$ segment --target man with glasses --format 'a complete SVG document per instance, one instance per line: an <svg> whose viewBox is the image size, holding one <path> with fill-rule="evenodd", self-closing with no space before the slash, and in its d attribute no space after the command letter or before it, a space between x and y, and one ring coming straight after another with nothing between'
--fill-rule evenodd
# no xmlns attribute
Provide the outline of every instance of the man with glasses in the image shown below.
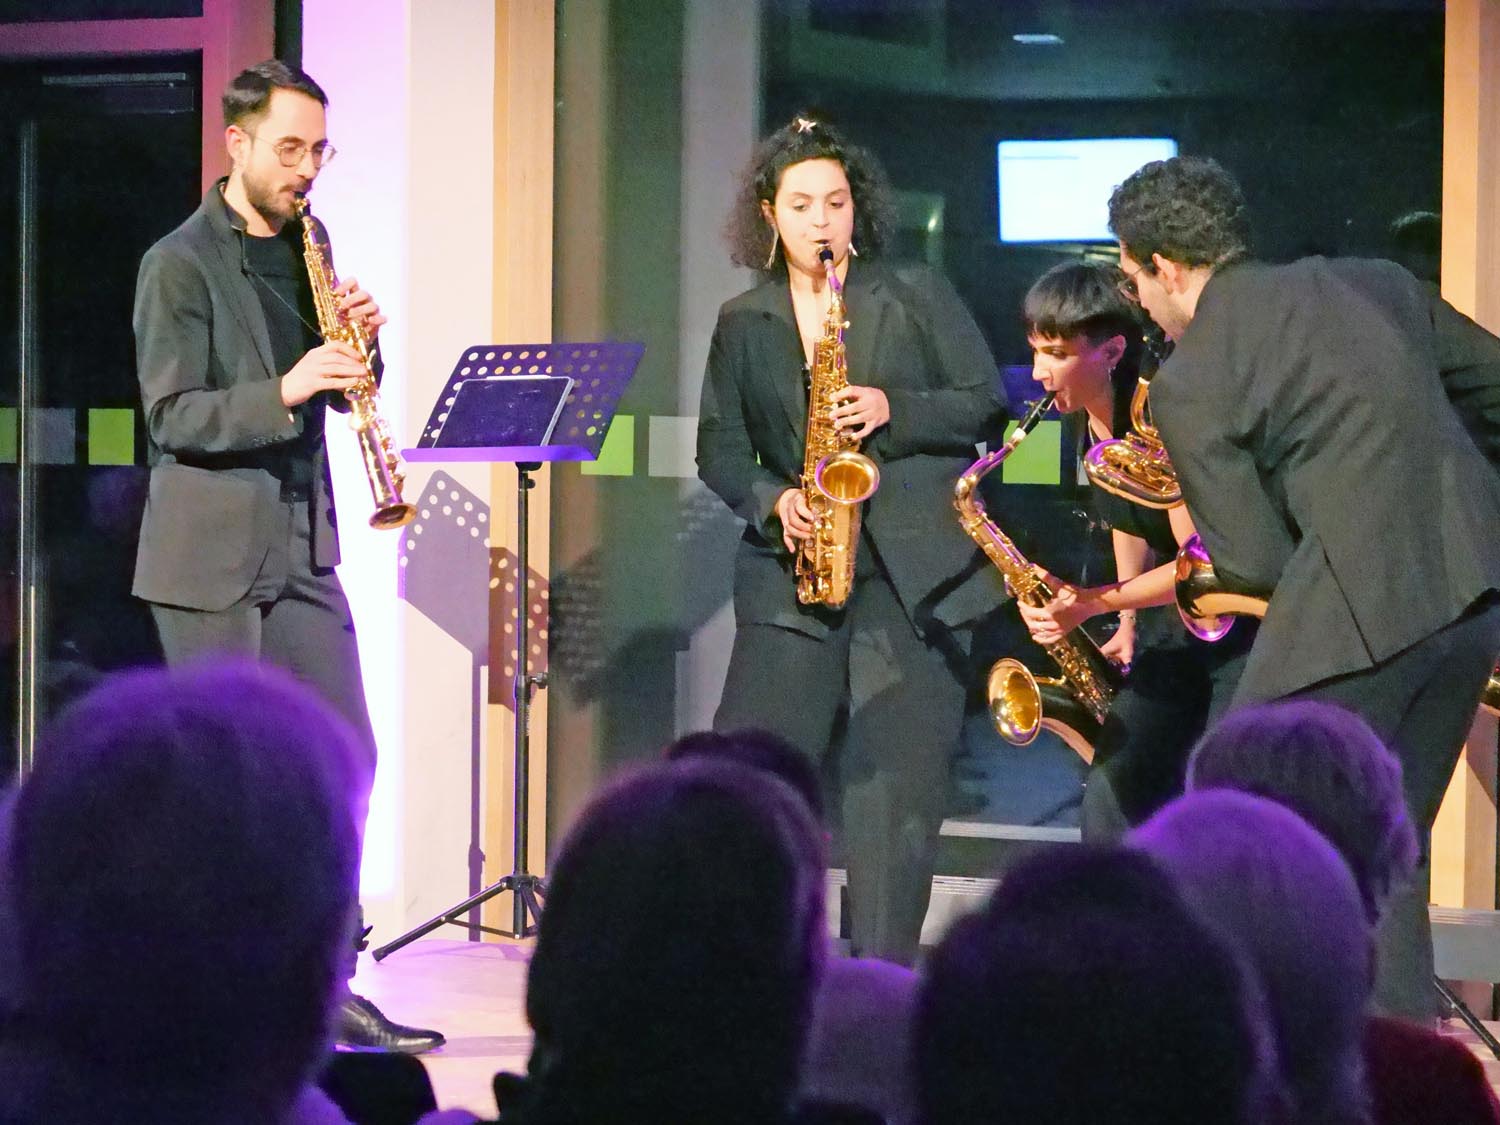
<svg viewBox="0 0 1500 1125"><path fill-rule="evenodd" d="M1189 511L1226 586L1269 596L1268 609L1248 658L1232 706L1295 696L1337 702L1365 718L1401 758L1410 815L1425 833L1433 823L1500 644L1500 480L1489 464L1500 450L1500 342L1460 314L1395 262L1313 257L1278 266L1252 261L1248 253L1248 214L1238 183L1213 160L1183 157L1147 164L1117 188L1109 203L1111 229L1119 240L1124 288L1177 343L1150 386L1153 415L1179 477ZM1425 862L1416 881L1394 898L1378 935L1376 1001L1393 1014L1429 1018L1435 1013Z"/></svg>
<svg viewBox="0 0 1500 1125"><path fill-rule="evenodd" d="M323 695L353 726L374 763L375 744L363 692L352 615L333 566L339 561L334 502L323 439L324 408L349 409L343 393L366 374L361 357L348 344L321 341L295 208L334 153L326 138L326 95L308 75L275 60L251 67L232 80L222 100L231 173L212 187L194 215L147 251L141 266L133 315L151 472L133 591L150 604L168 663L176 664L209 654L239 654L285 667ZM341 1042L417 1053L442 1044L441 1034L391 1023L370 1001L348 994L341 1008ZM376 336L384 320L374 299L348 277L336 291L346 312Z"/></svg>

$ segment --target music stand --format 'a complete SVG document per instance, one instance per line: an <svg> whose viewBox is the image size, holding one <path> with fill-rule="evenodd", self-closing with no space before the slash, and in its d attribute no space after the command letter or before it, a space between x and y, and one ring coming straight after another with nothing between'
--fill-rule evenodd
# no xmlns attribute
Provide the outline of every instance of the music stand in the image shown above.
<svg viewBox="0 0 1500 1125"><path fill-rule="evenodd" d="M436 403L416 447L401 451L407 462L513 462L517 471L517 548L514 701L514 809L513 872L372 952L376 962L446 923L520 938L534 934L545 896L545 881L527 871L530 700L534 691L546 688L546 674L530 674L527 601L530 474L545 462L596 460L619 401L643 353L642 342L614 342L474 346L464 349ZM506 890L514 893L512 931L498 931L460 918ZM492 670L498 637L492 637L490 646Z"/></svg>

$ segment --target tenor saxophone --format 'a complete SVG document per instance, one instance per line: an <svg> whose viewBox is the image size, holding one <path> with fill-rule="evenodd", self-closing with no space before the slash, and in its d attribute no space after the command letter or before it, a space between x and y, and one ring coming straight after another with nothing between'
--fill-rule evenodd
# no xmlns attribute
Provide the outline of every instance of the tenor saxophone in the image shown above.
<svg viewBox="0 0 1500 1125"><path fill-rule="evenodd" d="M1175 567L1175 593L1179 614L1186 628L1202 641L1215 642L1223 638L1230 630L1236 617L1264 618L1270 599L1259 594L1237 592L1228 588L1220 578L1200 537L1195 534L1188 538L1178 552ZM1479 708L1500 718L1500 664L1496 664L1481 691Z"/></svg>
<svg viewBox="0 0 1500 1125"><path fill-rule="evenodd" d="M320 332L326 342L341 342L353 348L361 358L366 373L344 393L350 405L350 425L356 435L365 473L374 499L374 511L368 522L372 528L393 530L413 520L417 509L400 496L404 480L400 458L381 412L369 333L363 322L350 319L340 307L334 291L339 283L321 243L317 225L303 196L295 204L302 226L304 257L309 275Z"/></svg>
<svg viewBox="0 0 1500 1125"><path fill-rule="evenodd" d="M803 542L796 558L795 569L798 602L838 608L845 604L852 590L861 523L861 505L879 488L879 468L871 458L859 452L859 441L837 430L830 417L840 393L848 387L844 333L847 326L842 288L836 274L831 250L825 246L820 253L830 291L830 303L821 338L815 343L809 390L808 416L801 487L814 517L814 534Z"/></svg>
<svg viewBox="0 0 1500 1125"><path fill-rule="evenodd" d="M1235 617L1263 618L1268 608L1269 595L1232 590L1221 579L1200 536L1196 533L1185 539L1175 559L1174 588L1178 611L1185 628L1198 639L1209 642L1218 642L1230 631Z"/></svg>
<svg viewBox="0 0 1500 1125"><path fill-rule="evenodd" d="M987 675L987 696L992 718L1000 735L1013 745L1028 745L1042 728L1050 729L1087 762L1092 762L1099 730L1122 683L1122 676L1081 629L1075 629L1044 649L1062 672L1061 678L1038 677L1020 661L1009 657L996 661ZM1011 593L1023 604L1040 607L1048 603L1054 594L1011 540L989 517L977 490L980 480L1006 460L1037 424L1056 396L1048 393L1016 427L1010 438L999 448L976 460L956 483L954 501L962 527L1000 571Z"/></svg>
<svg viewBox="0 0 1500 1125"><path fill-rule="evenodd" d="M1149 385L1164 355L1166 343L1148 336L1141 370L1130 406L1131 429L1125 436L1095 443L1084 456L1084 472L1095 486L1138 505L1157 510L1169 509L1182 502L1182 494L1175 471L1150 415Z"/></svg>

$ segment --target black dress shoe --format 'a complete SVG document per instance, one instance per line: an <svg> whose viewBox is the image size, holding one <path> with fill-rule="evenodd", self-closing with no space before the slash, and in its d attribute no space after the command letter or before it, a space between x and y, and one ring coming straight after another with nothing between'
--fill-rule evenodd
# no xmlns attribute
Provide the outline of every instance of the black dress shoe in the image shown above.
<svg viewBox="0 0 1500 1125"><path fill-rule="evenodd" d="M417 1054L432 1050L443 1045L446 1039L440 1032L403 1025L392 1021L371 1001L361 996L350 994L339 1007L336 1040L339 1046L413 1054Z"/></svg>

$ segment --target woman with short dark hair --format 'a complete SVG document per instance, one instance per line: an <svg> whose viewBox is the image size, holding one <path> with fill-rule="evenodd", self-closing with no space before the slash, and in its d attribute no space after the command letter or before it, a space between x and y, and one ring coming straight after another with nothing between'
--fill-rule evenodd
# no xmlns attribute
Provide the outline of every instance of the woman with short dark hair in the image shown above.
<svg viewBox="0 0 1500 1125"><path fill-rule="evenodd" d="M1088 840L1114 840L1182 790L1186 756L1214 710L1228 702L1253 624L1237 623L1233 635L1213 646L1189 636L1173 609L1175 551L1195 530L1182 504L1167 510L1148 508L1099 487L1091 489L1097 516L1110 528L1117 581L1089 588L1060 583L1055 599L1042 608L1018 603L1022 618L1037 643L1049 645L1096 616L1118 614L1118 627L1100 650L1129 673L1094 746L1094 767L1083 799L1082 828ZM1144 362L1154 363L1157 356L1143 345L1144 325L1121 290L1126 278L1115 265L1078 261L1056 265L1035 282L1025 298L1023 314L1034 355L1033 377L1044 391L1055 394L1055 409L1080 420L1077 452L1080 459L1095 442L1123 437L1132 430L1131 405Z"/></svg>

